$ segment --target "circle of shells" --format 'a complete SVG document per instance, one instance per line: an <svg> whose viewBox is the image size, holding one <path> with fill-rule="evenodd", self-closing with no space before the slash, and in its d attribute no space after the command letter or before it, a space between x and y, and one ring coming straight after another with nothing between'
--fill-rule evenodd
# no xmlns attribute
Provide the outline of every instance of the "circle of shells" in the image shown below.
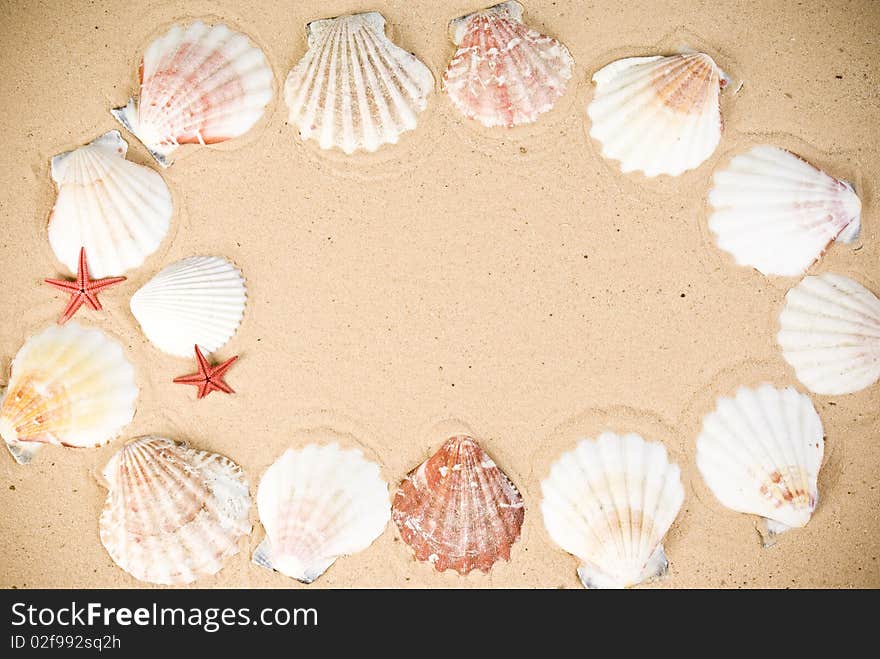
<svg viewBox="0 0 880 659"><path fill-rule="evenodd" d="M457 434L403 479L392 500L376 464L357 449L315 444L285 451L262 475L255 499L265 536L253 555L253 563L310 584L340 557L367 549L392 519L417 559L464 575L509 559L526 511L518 489L472 437ZM115 563L139 581L182 585L218 572L251 532L249 484L240 467L226 457L149 435L124 444L102 471L109 492L99 522L100 540ZM585 587L628 587L662 576L669 567L662 541L685 500L679 470L660 441L604 432L558 457L542 485L541 511L549 538L580 561L577 573ZM375 151L415 128L436 83L427 65L386 38L384 16L372 11L309 22L307 51L287 76L283 89L291 123L303 139L346 154ZM143 53L138 96L111 113L166 168L181 145L209 145L242 136L256 124L273 95L272 72L261 50L247 36L228 27L197 22L174 26ZM819 500L817 482L824 446L822 423L808 395L766 384L717 399L697 439L697 466L710 490L725 508L760 517L763 542L808 523ZM833 241L851 242L860 230L861 203L854 188L779 146L761 145L737 155L713 176L708 224L718 248L767 276L802 276ZM675 176L698 167L714 153L722 136L720 98L730 78L703 52L618 59L593 74L594 95L587 108L591 135L622 172ZM18 463L28 463L42 444L92 448L114 439L133 418L138 391L132 366L117 343L101 331L71 323L49 328L29 339L16 355L0 412L0 433ZM59 261L74 272L82 248L96 277L116 276L142 265L169 233L172 197L159 173L125 159L128 145L117 130L95 140L51 159L51 176L59 191L49 219L48 240ZM513 0L450 21L450 36L457 48L443 75L443 90L459 114L492 130L533 123L555 106L572 77L573 60L565 45L523 23L523 6ZM880 377L880 299L852 278L830 273L806 277L786 294L777 342L802 385L815 394L846 394L873 385ZM222 256L193 256L166 266L131 297L131 310L149 341L171 355L189 356L193 346L214 353L236 333L248 299L242 272Z"/></svg>

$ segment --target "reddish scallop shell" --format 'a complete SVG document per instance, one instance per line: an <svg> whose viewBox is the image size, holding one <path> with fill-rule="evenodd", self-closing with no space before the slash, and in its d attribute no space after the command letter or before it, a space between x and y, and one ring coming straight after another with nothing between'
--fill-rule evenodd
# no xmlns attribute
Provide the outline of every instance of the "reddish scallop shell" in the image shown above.
<svg viewBox="0 0 880 659"><path fill-rule="evenodd" d="M486 573L498 559L510 560L510 548L519 537L524 515L523 500L516 487L470 436L455 436L446 441L439 451L410 473L401 483L393 501L392 516L404 541L413 548L417 559L431 562L438 571L452 569L464 575L476 568Z"/></svg>
<svg viewBox="0 0 880 659"><path fill-rule="evenodd" d="M522 21L523 6L512 0L453 20L450 25L453 41L458 47L444 74L445 89L454 107L467 118L473 119L488 127L511 127L535 122L541 114L551 110L566 89L572 74L573 60L567 48L557 40L528 27Z"/></svg>

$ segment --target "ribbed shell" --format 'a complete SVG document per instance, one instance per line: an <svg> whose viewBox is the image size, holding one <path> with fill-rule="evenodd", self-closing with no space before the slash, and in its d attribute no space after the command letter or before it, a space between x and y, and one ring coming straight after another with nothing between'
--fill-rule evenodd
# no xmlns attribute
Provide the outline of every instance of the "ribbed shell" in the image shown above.
<svg viewBox="0 0 880 659"><path fill-rule="evenodd" d="M46 443L64 446L89 448L101 445L113 439L133 418L138 392L133 367L124 354L121 346L98 329L87 329L72 321L62 326L53 326L27 340L15 356L5 398L0 406L0 433L18 463L27 463L42 444Z"/></svg>
<svg viewBox="0 0 880 659"><path fill-rule="evenodd" d="M455 436L446 441L439 451L410 473L400 485L393 502L392 515L404 541L412 547L418 560L431 562L438 571L452 569L463 575L476 568L486 573L499 559L510 560L510 549L519 537L524 516L523 500L516 487L471 437Z"/></svg>
<svg viewBox="0 0 880 659"><path fill-rule="evenodd" d="M801 274L822 255L829 243L839 238L848 242L858 236L861 210L860 200L850 185L832 177L786 150L771 145L760 145L744 154L734 157L726 168L717 172L708 198L713 211L709 219L709 226L720 248L732 254L738 264L753 267L766 275L796 276Z"/></svg>
<svg viewBox="0 0 880 659"><path fill-rule="evenodd" d="M819 394L834 395L852 393L873 385L880 377L880 300L870 291L850 278L837 274L828 273L817 276L806 277L787 293L784 306L779 318L780 328L777 339L785 359L794 369L798 379L811 391Z"/></svg>
<svg viewBox="0 0 880 659"><path fill-rule="evenodd" d="M824 447L822 423L808 396L798 393L794 388L776 389L767 383L755 389L741 387L733 398L718 398L716 409L704 418L702 431L697 440L697 465L707 485L723 505L735 511L759 515L771 521L769 528L774 534L792 527L802 527L807 524L818 501L817 477L821 465Z"/></svg>
<svg viewBox="0 0 880 659"><path fill-rule="evenodd" d="M354 554L367 548L384 530L390 516L390 509L387 485L381 478L378 465L365 459L359 449L343 450L336 444L323 445L311 444L299 450L289 449L267 469L260 482L257 494L257 506L266 537L254 553L253 560L255 564L277 571L305 583L311 583L327 570L339 556Z"/></svg>
<svg viewBox="0 0 880 659"><path fill-rule="evenodd" d="M454 42L458 47L444 74L444 87L454 107L463 115L488 127L500 126L511 127L536 121L541 114L550 110L564 93L572 74L573 60L567 48L556 40L522 24L522 5L512 0L456 19L450 25Z"/></svg>
<svg viewBox="0 0 880 659"><path fill-rule="evenodd" d="M339 148L349 155L358 150L375 151L384 144L396 143L401 134L416 127L417 115L426 107L427 97L434 87L434 79L429 69L412 54L395 45L384 35L385 19L377 12L368 12L315 21L308 24L308 51L288 75L285 86L285 96L290 112L289 121L298 127L302 140L314 139L325 149Z"/></svg>
<svg viewBox="0 0 880 659"><path fill-rule="evenodd" d="M640 171L650 178L663 174L677 176L700 165L712 154L719 143L723 125L720 112L719 93L726 79L711 57L701 52L683 55L627 58L613 62L594 74L595 92L587 111L592 122L590 135L602 145L602 154L607 158L619 161L623 172Z"/></svg>
<svg viewBox="0 0 880 659"><path fill-rule="evenodd" d="M127 144L117 131L113 129L85 146L55 156L51 162L51 175L58 188L58 196L49 218L48 233L50 244L56 256L70 272L76 273L81 246L86 250L91 274L97 278L121 275L128 270L140 266L158 247L167 234L173 211L171 194L162 177L151 169L126 160Z"/></svg>
<svg viewBox="0 0 880 659"><path fill-rule="evenodd" d="M201 577L216 574L227 559L239 552L240 539L250 533L249 511L251 502L247 482L240 467L224 456L194 449L165 438L148 436L137 439L127 444L110 459L102 474L109 488L99 525L101 541L116 564L138 580L167 585L190 583Z"/></svg>
<svg viewBox="0 0 880 659"><path fill-rule="evenodd" d="M248 37L221 24L209 26L199 20L186 26L175 25L163 36L151 43L141 61L139 98L130 100L126 106L112 110L112 114L143 143L162 166L170 166L170 154L181 144L214 144L245 134L262 116L273 95L273 75L263 53Z"/></svg>
<svg viewBox="0 0 880 659"><path fill-rule="evenodd" d="M227 343L237 330L243 316L246 300L245 283L240 271L230 262L220 257L193 256L171 264L158 273L132 296L130 303L131 310L148 339L163 352L182 357L191 357L196 343L205 352L213 352Z"/></svg>
<svg viewBox="0 0 880 659"><path fill-rule="evenodd" d="M668 565L661 541L678 514L684 498L679 467L668 461L666 450L662 443L648 442L636 434L618 435L605 431L595 440L583 440L571 451L563 454L552 466L549 476L542 483L544 525L552 540L563 549L583 561L577 572L586 588L621 588L635 585L665 573Z"/></svg>

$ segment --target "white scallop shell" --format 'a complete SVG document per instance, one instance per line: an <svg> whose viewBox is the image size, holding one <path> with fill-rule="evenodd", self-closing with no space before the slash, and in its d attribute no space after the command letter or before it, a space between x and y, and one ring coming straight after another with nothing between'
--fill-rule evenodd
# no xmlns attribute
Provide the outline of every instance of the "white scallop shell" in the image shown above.
<svg viewBox="0 0 880 659"><path fill-rule="evenodd" d="M99 524L101 542L117 565L140 581L166 585L191 583L200 577L214 574L221 569L225 560L239 552L240 539L250 533L249 511L251 502L247 482L240 467L224 456L194 449L165 438L149 436L130 441L111 458L103 472L108 492Z"/></svg>
<svg viewBox="0 0 880 659"><path fill-rule="evenodd" d="M99 446L113 439L133 418L138 392L133 367L124 354L121 346L98 329L86 329L73 321L62 326L52 326L27 340L17 353L12 365L12 372L0 410L0 433L16 460L23 464L30 462L35 453L43 443L82 448Z"/></svg>
<svg viewBox="0 0 880 659"><path fill-rule="evenodd" d="M339 556L354 554L367 548L383 531L390 518L390 507L387 484L381 478L378 465L365 459L359 449L342 450L337 444L323 445L311 444L301 449L289 449L265 471L258 488L257 503L260 518L267 535L254 553L253 560L255 564L275 570L305 583L311 583L327 570Z"/></svg>
<svg viewBox="0 0 880 659"><path fill-rule="evenodd" d="M779 390L766 383L755 389L741 387L734 398L719 397L715 410L704 418L702 431L697 440L696 463L707 485L723 505L738 512L759 515L765 519L769 538L792 527L802 527L807 524L818 501L817 479L822 460L824 444L822 423L809 398L790 387Z"/></svg>
<svg viewBox="0 0 880 659"><path fill-rule="evenodd" d="M444 87L454 107L463 115L488 127L501 126L510 127L535 122L541 114L550 110L565 92L572 74L573 60L567 48L558 41L522 24L522 4L512 0L456 19L450 23L453 41L458 47L444 74Z"/></svg>
<svg viewBox="0 0 880 659"><path fill-rule="evenodd" d="M592 121L590 135L601 143L603 157L619 161L623 172L640 171L650 178L664 173L675 177L702 164L713 153L719 143L723 125L720 112L719 97L721 87L726 84L727 78L708 54L690 53L682 55L626 58L611 63L594 74L595 92L587 111Z"/></svg>
<svg viewBox="0 0 880 659"><path fill-rule="evenodd" d="M774 146L760 145L732 159L726 168L715 173L714 184L708 198L713 210L708 223L719 247L733 256L738 264L753 267L766 275L792 276L801 274L822 255L829 243L837 239L849 243L859 234L861 202L850 185L832 177L788 151Z"/></svg>
<svg viewBox="0 0 880 659"><path fill-rule="evenodd" d="M636 434L618 435L605 431L595 440L583 440L571 451L563 454L552 466L549 476L542 483L543 500L541 506L545 527L552 541L584 562L577 571L586 588L618 588L636 585L666 572L668 564L661 542L678 513L684 498L679 467L668 461L666 450L662 443L648 442Z"/></svg>
<svg viewBox="0 0 880 659"><path fill-rule="evenodd" d="M813 393L831 395L852 393L872 385L880 379L880 300L870 291L850 278L840 275L827 273L817 276L809 276L787 293L784 307L780 315L780 330L777 337L784 358L794 369L798 379Z"/></svg>
<svg viewBox="0 0 880 659"><path fill-rule="evenodd" d="M230 262L220 257L193 256L173 263L158 273L131 297L130 309L150 342L164 352L181 357L191 357L196 344L205 352L214 352L228 342L240 325L246 301L245 283L240 271Z"/></svg>
<svg viewBox="0 0 880 659"><path fill-rule="evenodd" d="M426 106L428 94L433 90L434 80L430 70L412 54L392 43L385 35L385 19L379 12L371 11L308 23L308 51L290 72L285 83L285 98L290 110L289 121L298 127L302 140L316 139L322 149L339 148L347 154L360 150L375 151L384 144L397 143L400 134L416 128L417 116Z"/></svg>
<svg viewBox="0 0 880 659"><path fill-rule="evenodd" d="M145 52L141 64L139 98L110 112L143 143L162 167L171 165L170 155L181 144L213 144L243 135L262 117L266 106L273 96L273 75L262 51L245 35L220 24L211 26L197 20L187 26L175 25L163 36L152 42Z"/></svg>
<svg viewBox="0 0 880 659"><path fill-rule="evenodd" d="M84 146L55 156L51 162L51 175L58 188L58 196L49 218L48 235L50 244L56 256L70 272L76 274L81 246L85 248L91 275L97 278L121 275L128 270L140 266L158 247L167 234L173 211L171 194L162 177L150 168L125 160L128 146L117 130L112 130Z"/></svg>

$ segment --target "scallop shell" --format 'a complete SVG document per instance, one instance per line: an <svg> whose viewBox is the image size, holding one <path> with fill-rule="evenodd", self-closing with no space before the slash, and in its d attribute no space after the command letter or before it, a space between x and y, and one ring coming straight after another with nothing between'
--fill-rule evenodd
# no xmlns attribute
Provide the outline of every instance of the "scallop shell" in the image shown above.
<svg viewBox="0 0 880 659"><path fill-rule="evenodd" d="M241 323L246 301L245 283L240 271L230 262L220 257L193 256L171 264L158 273L132 296L130 303L131 310L148 339L163 352L182 357L191 357L194 345L199 345L204 352L214 352L228 342Z"/></svg>
<svg viewBox="0 0 880 659"><path fill-rule="evenodd" d="M716 172L708 200L713 210L708 224L719 247L733 256L738 264L753 267L766 275L796 276L801 274L822 255L829 244L836 239L849 243L859 234L861 202L850 185L832 177L786 150L771 145L759 145L744 154L734 157L724 170Z"/></svg>
<svg viewBox="0 0 880 659"><path fill-rule="evenodd" d="M115 563L138 580L163 585L185 584L219 571L227 559L239 552L240 539L250 534L249 508L251 503L247 482L240 467L224 456L194 449L161 437L147 436L129 442L111 458L103 472L108 492L99 524L101 541Z"/></svg>
<svg viewBox="0 0 880 659"><path fill-rule="evenodd" d="M524 516L523 500L516 487L470 436L455 436L446 441L440 450L410 473L401 483L393 501L392 516L405 542L412 547L418 560L429 561L439 571L452 569L463 575L476 568L486 573L499 559L510 560L510 549L519 537Z"/></svg>
<svg viewBox="0 0 880 659"><path fill-rule="evenodd" d="M586 588L621 588L633 586L663 574L667 571L668 563L661 541L678 514L684 498L679 467L668 461L666 450L662 443L648 442L636 434L618 435L605 431L595 440L581 440L573 451L565 453L552 465L549 476L542 483L544 524L552 540L563 549L583 561L577 573Z"/></svg>
<svg viewBox="0 0 880 659"><path fill-rule="evenodd" d="M308 24L308 51L288 75L285 86L285 98L290 110L289 121L298 127L302 140L316 139L322 149L341 148L347 155L359 150L375 151L384 144L396 143L401 134L416 127L418 113L425 109L428 95L434 88L434 79L429 69L412 54L392 43L385 35L385 19L379 12L368 12L315 21Z"/></svg>
<svg viewBox="0 0 880 659"><path fill-rule="evenodd" d="M640 171L650 178L663 174L677 176L702 164L714 151L719 143L723 125L720 112L719 98L720 90L727 82L725 75L708 55L701 53L691 53L665 57L660 56L626 58L611 63L594 74L595 92L587 111L592 123L590 135L602 144L602 156L619 161L623 172Z"/></svg>
<svg viewBox="0 0 880 659"><path fill-rule="evenodd" d="M359 449L342 450L337 444L322 445L311 444L299 450L289 449L267 469L260 482L257 494L257 504L260 518L267 535L254 553L253 562L309 584L325 572L339 556L354 554L367 548L383 531L390 517L390 510L387 485L381 478L378 465L364 458Z"/></svg>
<svg viewBox="0 0 880 659"><path fill-rule="evenodd" d="M51 175L58 188L58 195L49 219L48 234L50 244L56 256L70 272L77 272L80 249L84 246L88 255L91 274L98 278L120 275L130 269L140 266L158 247L167 234L173 211L171 194L162 177L150 168L126 160L128 145L117 130L112 130L84 146L55 156L51 162Z"/></svg>
<svg viewBox="0 0 880 659"><path fill-rule="evenodd" d="M761 529L767 539L792 527L802 527L807 524L818 501L817 477L822 460L824 445L822 423L809 398L790 387L779 390L766 383L755 389L741 387L734 398L719 397L715 410L704 418L702 431L697 440L697 465L707 485L722 504L735 511L763 516L767 529Z"/></svg>
<svg viewBox="0 0 880 659"><path fill-rule="evenodd" d="M99 446L113 439L133 418L138 392L133 367L126 358L120 345L98 329L86 329L73 321L62 326L53 326L27 340L15 357L5 397L0 405L0 433L16 461L27 464L43 443L80 448Z"/></svg>
<svg viewBox="0 0 880 659"><path fill-rule="evenodd" d="M445 89L454 107L465 117L476 120L486 127L502 126L509 127L535 122L541 114L551 110L559 98L565 93L568 81L572 75L573 60L567 48L556 40L522 24L523 6L513 0L453 20L449 25L453 41L458 47L444 74Z"/></svg>
<svg viewBox="0 0 880 659"><path fill-rule="evenodd" d="M805 278L787 293L784 307L780 315L780 330L777 338L784 358L794 369L798 379L811 391L819 394L834 395L852 393L870 386L880 379L880 300L870 291L848 277L830 273Z"/></svg>
<svg viewBox="0 0 880 659"><path fill-rule="evenodd" d="M188 26L174 25L167 33L150 44L141 60L139 98L130 100L127 105L111 111L114 116L145 145L161 166L171 165L170 155L182 144L215 144L243 135L262 117L266 106L273 96L273 74L261 50L245 35L234 31L222 24L211 26L197 20Z"/></svg>

